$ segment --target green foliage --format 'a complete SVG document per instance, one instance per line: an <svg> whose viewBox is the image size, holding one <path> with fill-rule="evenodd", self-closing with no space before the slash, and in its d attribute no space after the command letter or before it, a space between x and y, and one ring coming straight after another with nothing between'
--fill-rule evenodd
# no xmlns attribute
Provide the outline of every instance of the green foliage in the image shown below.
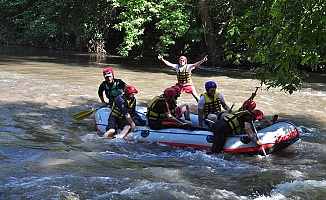
<svg viewBox="0 0 326 200"><path fill-rule="evenodd" d="M166 56L171 52L179 52L191 54L208 53L211 64L249 64L254 67L251 71L262 84L266 84L268 88L279 87L283 90L291 93L299 89L306 74L302 69L309 71L325 65L326 39L325 29L326 17L324 0L276 0L272 1L238 0L136 0L99 0L95 1L83 0L0 0L0 42L33 45L59 49L74 50L87 50L93 52L100 52L105 49L105 43L118 49L120 54L126 56L135 51L140 58L145 51L160 53Z"/></svg>
<svg viewBox="0 0 326 200"><path fill-rule="evenodd" d="M230 23L228 30L228 39L225 44L225 49L228 54L227 58L232 59L238 64L246 60L255 63L260 63L261 66L253 70L261 81L269 87L280 87L285 91L292 93L301 87L303 78L307 75L304 71L298 70L299 66L314 70L318 63L325 63L325 46L326 42L325 25L325 5L324 1L291 0L287 1L281 0L276 0L272 2L248 1L243 3L254 7L246 6L234 8L234 15ZM241 56L234 57L235 54L241 54Z"/></svg>
<svg viewBox="0 0 326 200"><path fill-rule="evenodd" d="M164 52L169 46L174 45L177 38L181 38L185 36L191 27L191 23L194 23L192 10L189 7L189 1L165 0L159 2L155 1L137 0L126 1L124 0L107 0L110 4L120 11L117 17L118 22L113 26L118 30L124 32L124 39L119 48L119 53L122 55L127 56L132 49L136 47L140 47L144 43L143 39L145 33L149 34L156 33L155 35L158 39L158 41L154 48L155 48L157 52ZM154 26L147 26L151 24Z"/></svg>
<svg viewBox="0 0 326 200"><path fill-rule="evenodd" d="M25 44L60 49L83 49L92 45L90 42L104 43L104 39L107 34L107 29L104 28L109 24L110 12L105 0L98 1L76 0L65 0L61 1L49 0L19 0L8 1L4 0L0 2L0 9L4 11L0 14L3 33L7 38L10 33L14 35L12 40L17 40L18 37L21 44ZM2 39L4 41L10 42L9 39Z"/></svg>

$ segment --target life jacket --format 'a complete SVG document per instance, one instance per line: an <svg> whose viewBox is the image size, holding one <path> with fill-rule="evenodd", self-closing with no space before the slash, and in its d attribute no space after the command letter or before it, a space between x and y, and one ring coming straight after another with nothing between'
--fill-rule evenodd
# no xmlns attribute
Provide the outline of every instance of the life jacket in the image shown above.
<svg viewBox="0 0 326 200"><path fill-rule="evenodd" d="M136 99L134 98L130 100L127 99L124 95L120 95L120 96L124 101L124 105L127 109L129 114L130 114L131 118L135 117L134 116L136 104ZM125 117L121 110L113 103L112 109L111 110L111 114L115 117L119 119L121 119L125 118Z"/></svg>
<svg viewBox="0 0 326 200"><path fill-rule="evenodd" d="M155 121L166 118L166 117L165 113L158 113L155 109L154 111L154 106L155 106L157 102L162 101L166 102L163 96L164 95L159 95L161 96L157 96L152 99L147 108L147 114L146 112L147 119Z"/></svg>
<svg viewBox="0 0 326 200"><path fill-rule="evenodd" d="M178 83L183 84L187 83L191 83L192 82L191 73L188 72L187 68L188 68L186 64L183 68L183 70L179 68L179 65L178 68L177 77Z"/></svg>
<svg viewBox="0 0 326 200"><path fill-rule="evenodd" d="M110 87L108 83L105 81L104 87L105 89L105 93L106 97L110 100L108 101L114 101L115 98L123 93L123 89L119 89L118 87L119 81L114 80L113 85Z"/></svg>
<svg viewBox="0 0 326 200"><path fill-rule="evenodd" d="M207 93L200 94L205 97L205 101L203 113L204 113L204 116L207 116L208 114L217 113L221 112L221 101L219 97L218 93L215 93L213 99L213 100L209 97Z"/></svg>
<svg viewBox="0 0 326 200"><path fill-rule="evenodd" d="M167 103L169 103L169 107L171 115L175 117L176 116L175 109L176 107L177 109L177 100L173 98L174 99L172 99Z"/></svg>
<svg viewBox="0 0 326 200"><path fill-rule="evenodd" d="M222 119L227 122L229 122L228 123L232 130L232 135L234 135L241 134L245 132L244 129L244 122L241 121L240 118L242 115L246 115L251 114L248 110L240 110L242 111L237 111L234 113L227 116Z"/></svg>

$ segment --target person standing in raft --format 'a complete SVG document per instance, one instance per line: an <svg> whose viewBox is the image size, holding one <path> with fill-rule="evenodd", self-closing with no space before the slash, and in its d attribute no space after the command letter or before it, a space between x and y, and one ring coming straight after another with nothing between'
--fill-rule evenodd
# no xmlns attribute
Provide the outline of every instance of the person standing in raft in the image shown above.
<svg viewBox="0 0 326 200"><path fill-rule="evenodd" d="M185 123L181 121L175 117L171 114L170 102L174 100L176 93L175 89L171 88L166 88L163 94L155 97L151 100L148 106L146 115L148 121L148 125L151 129L158 130L166 128L184 128L188 126L192 126L188 123Z"/></svg>
<svg viewBox="0 0 326 200"><path fill-rule="evenodd" d="M220 92L216 92L217 86L215 82L213 81L207 81L205 84L205 88L206 92L202 94L201 95L200 99L197 106L198 112L198 119L199 127L203 127L203 123L204 119L207 119L214 122L217 120L221 119L230 113L232 113L232 109L226 104L223 96ZM222 107L228 112L221 112L221 107Z"/></svg>
<svg viewBox="0 0 326 200"><path fill-rule="evenodd" d="M166 60L159 53L158 58L159 60L163 61L164 64L170 67L176 71L177 75L177 79L178 83L176 83L176 87L177 85L181 90L181 92L191 93L194 98L198 103L199 97L192 82L192 70L196 67L207 61L207 55L201 60L193 64L188 64L187 62L187 58L184 56L180 56L179 59L179 63L177 64L170 63L170 62Z"/></svg>
<svg viewBox="0 0 326 200"><path fill-rule="evenodd" d="M123 94L117 97L114 101L108 120L108 125L106 128L107 132L103 135L103 137L107 137L112 136L116 133L116 129L120 129L122 130L120 134L121 138L125 137L129 132L130 130L134 132L138 130L135 123L133 119L135 115L136 102L136 98L133 96L138 93L137 89L133 86L129 85L125 87L124 92Z"/></svg>
<svg viewBox="0 0 326 200"><path fill-rule="evenodd" d="M255 136L253 126L253 121L259 120L263 115L260 110L254 110L256 103L251 100L246 103L241 110L236 111L232 114L230 114L221 120L217 120L212 126L211 130L214 134L213 139L213 143L211 151L206 153L210 154L222 152L227 136L232 135L237 135L247 133L250 139L258 145L262 145L262 142Z"/></svg>
<svg viewBox="0 0 326 200"><path fill-rule="evenodd" d="M111 68L107 68L103 70L103 74L105 81L103 81L100 85L98 89L98 95L100 99L103 106L108 106L111 108L114 101L116 97L122 94L126 85L126 83L120 79L118 79L114 78L114 72ZM105 94L109 101L107 102L106 103L103 96L103 92L105 92Z"/></svg>

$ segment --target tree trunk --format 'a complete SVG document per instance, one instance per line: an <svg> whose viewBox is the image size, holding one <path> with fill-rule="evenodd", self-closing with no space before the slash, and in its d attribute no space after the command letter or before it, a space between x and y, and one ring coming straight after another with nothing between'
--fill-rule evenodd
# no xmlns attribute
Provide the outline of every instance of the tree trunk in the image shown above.
<svg viewBox="0 0 326 200"><path fill-rule="evenodd" d="M213 31L212 21L209 15L209 8L208 1L206 0L200 0L199 3L198 7L199 13L201 20L201 25L203 30L204 36L203 34L204 39L203 43L207 51L208 57L208 62L212 64L213 65L215 65L219 63L218 60L217 48L215 39L212 29Z"/></svg>

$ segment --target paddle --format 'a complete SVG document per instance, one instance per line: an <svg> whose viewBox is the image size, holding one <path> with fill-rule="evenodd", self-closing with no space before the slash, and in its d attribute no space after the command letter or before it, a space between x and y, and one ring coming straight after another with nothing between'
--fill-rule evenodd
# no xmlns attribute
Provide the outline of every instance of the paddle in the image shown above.
<svg viewBox="0 0 326 200"><path fill-rule="evenodd" d="M231 107L230 110L232 110L235 105L235 102L233 102Z"/></svg>
<svg viewBox="0 0 326 200"><path fill-rule="evenodd" d="M261 145L264 156L268 163L269 161L269 160L267 156L266 152L263 146L264 145ZM253 126L256 138L259 140L258 134L255 126L252 120L252 126Z"/></svg>
<svg viewBox="0 0 326 200"><path fill-rule="evenodd" d="M78 121L82 120L88 117L93 113L99 109L103 107L96 107L98 108L94 108L91 110L86 110L81 112L74 115L73 116L74 119Z"/></svg>
<svg viewBox="0 0 326 200"><path fill-rule="evenodd" d="M251 97L247 100L253 100L254 98L257 94L258 89L262 87L256 87L256 89L254 93L252 93Z"/></svg>

